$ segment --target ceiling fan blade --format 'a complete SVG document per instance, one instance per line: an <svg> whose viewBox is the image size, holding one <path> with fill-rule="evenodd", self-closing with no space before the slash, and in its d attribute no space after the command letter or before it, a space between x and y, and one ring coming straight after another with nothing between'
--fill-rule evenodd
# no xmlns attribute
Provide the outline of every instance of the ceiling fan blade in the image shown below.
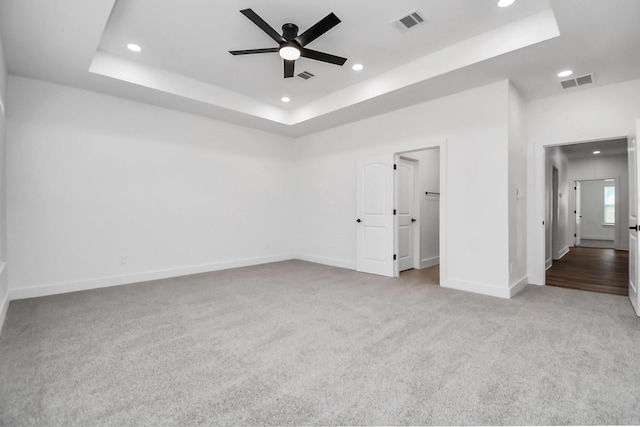
<svg viewBox="0 0 640 427"><path fill-rule="evenodd" d="M310 43L334 27L342 21L333 13L331 13L315 24L300 35L295 39L302 47Z"/></svg>
<svg viewBox="0 0 640 427"><path fill-rule="evenodd" d="M347 60L347 58L345 58L313 50L305 48L303 48L301 52L301 56L303 57L342 66Z"/></svg>
<svg viewBox="0 0 640 427"><path fill-rule="evenodd" d="M239 11L244 15L260 28L274 40L278 43L284 43L285 41L283 37L251 9L245 9Z"/></svg>
<svg viewBox="0 0 640 427"><path fill-rule="evenodd" d="M279 51L279 48L265 48L263 49L258 49L242 50L228 51L233 55L243 55L249 54L270 53L274 53Z"/></svg>
<svg viewBox="0 0 640 427"><path fill-rule="evenodd" d="M295 60L284 60L284 78L289 78L294 76Z"/></svg>

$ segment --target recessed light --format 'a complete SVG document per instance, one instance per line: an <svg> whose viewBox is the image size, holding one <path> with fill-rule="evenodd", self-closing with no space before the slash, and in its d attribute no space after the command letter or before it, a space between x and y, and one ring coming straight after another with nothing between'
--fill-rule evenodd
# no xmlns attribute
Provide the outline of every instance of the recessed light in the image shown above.
<svg viewBox="0 0 640 427"><path fill-rule="evenodd" d="M560 72L556 75L559 77L567 77L573 74L573 71L571 70L565 70Z"/></svg>
<svg viewBox="0 0 640 427"><path fill-rule="evenodd" d="M601 151L593 151L593 154L596 155L601 153Z"/></svg>
<svg viewBox="0 0 640 427"><path fill-rule="evenodd" d="M127 48L132 51L135 52L139 52L143 49L138 45L133 43L129 43L128 45L127 43Z"/></svg>
<svg viewBox="0 0 640 427"><path fill-rule="evenodd" d="M510 6L514 3L515 0L499 0L497 4L498 6L502 8Z"/></svg>
<svg viewBox="0 0 640 427"><path fill-rule="evenodd" d="M356 71L360 71L364 68L363 64L361 64L357 63L359 64L354 64L352 67L352 69Z"/></svg>
<svg viewBox="0 0 640 427"><path fill-rule="evenodd" d="M288 97L283 97L281 98L282 102L286 103L290 102L290 98Z"/></svg>

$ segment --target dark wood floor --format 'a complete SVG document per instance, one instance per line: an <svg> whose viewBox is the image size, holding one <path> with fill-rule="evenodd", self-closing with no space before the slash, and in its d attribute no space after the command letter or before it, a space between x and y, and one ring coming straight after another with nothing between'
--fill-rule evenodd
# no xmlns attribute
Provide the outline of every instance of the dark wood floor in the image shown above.
<svg viewBox="0 0 640 427"><path fill-rule="evenodd" d="M628 251L618 251L611 249L572 247L569 252L560 260L554 260L552 267L546 271L546 285L619 295L628 295Z"/></svg>

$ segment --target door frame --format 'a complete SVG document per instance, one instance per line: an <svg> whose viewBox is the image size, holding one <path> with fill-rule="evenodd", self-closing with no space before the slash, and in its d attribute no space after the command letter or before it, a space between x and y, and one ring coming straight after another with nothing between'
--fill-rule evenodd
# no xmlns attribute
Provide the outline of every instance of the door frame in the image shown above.
<svg viewBox="0 0 640 427"><path fill-rule="evenodd" d="M636 119L636 135L628 137L627 145L629 172L630 177L629 182L630 195L629 210L627 216L628 220L629 246L628 294L630 302L636 315L640 317L640 301L638 301L638 234L639 230L638 225L639 208L638 201L638 196L640 192L638 180L638 146L637 139L640 133L640 119Z"/></svg>
<svg viewBox="0 0 640 427"><path fill-rule="evenodd" d="M447 139L433 139L435 140L413 143L398 147L393 154L395 164L402 155L410 155L411 153L430 149L439 149L440 183L439 226L439 236L440 286L446 286L448 282L447 230ZM398 250L397 223L397 218L394 218L394 242L393 253L397 254ZM394 204L397 204L397 180L395 172L394 174L393 195ZM399 277L399 264L397 260L394 263L394 277ZM420 195L417 185L416 190L417 196L416 201L419 206ZM414 257L419 252L419 248L418 251L414 251ZM419 226L417 229L419 234Z"/></svg>
<svg viewBox="0 0 640 427"><path fill-rule="evenodd" d="M582 190L581 188L582 184L582 180L574 180L574 242L574 246L580 246L582 235L581 237L582 222L580 218L582 218Z"/></svg>
<svg viewBox="0 0 640 427"><path fill-rule="evenodd" d="M546 285L546 271L548 267L546 264L546 248L547 246L545 226L546 205L545 198L545 192L548 176L545 170L546 162L546 150L550 148L601 141L609 141L632 138L634 136L626 135L616 136L578 141L573 141L558 143L545 144L533 147L534 163L533 173L529 175L530 181L529 187L534 195L529 201L534 207L533 214L540 219L529 220L528 235L533 242L528 258L529 283L542 286ZM629 193L629 201L632 197Z"/></svg>

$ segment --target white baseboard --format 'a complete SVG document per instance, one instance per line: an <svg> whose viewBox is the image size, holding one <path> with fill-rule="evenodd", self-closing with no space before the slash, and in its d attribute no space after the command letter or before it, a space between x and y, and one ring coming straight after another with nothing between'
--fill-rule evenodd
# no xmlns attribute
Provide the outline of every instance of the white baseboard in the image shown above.
<svg viewBox="0 0 640 427"><path fill-rule="evenodd" d="M10 300L14 300L30 298L123 285L141 282L215 271L290 260L295 259L336 267L355 270L355 262L319 256L300 254L284 254L274 256L245 259L223 262L159 270L147 272L68 282L63 282L29 287L9 290L9 295L5 297L0 308L0 319L3 320ZM506 288L485 284L453 279L449 279L446 283L441 283L442 287L465 291L507 299L519 292L527 283L527 278L525 277L511 287ZM440 258L432 258L435 265Z"/></svg>
<svg viewBox="0 0 640 427"><path fill-rule="evenodd" d="M439 255L435 257L427 258L420 261L420 269L428 268L439 264L440 262Z"/></svg>
<svg viewBox="0 0 640 427"><path fill-rule="evenodd" d="M559 255L557 259L559 260L560 259L567 254L570 250L569 246L565 246L565 247L561 249Z"/></svg>
<svg viewBox="0 0 640 427"><path fill-rule="evenodd" d="M586 236L582 235L581 238L581 239L590 240L596 240L609 241L613 241L615 240L614 237L609 238L601 236Z"/></svg>
<svg viewBox="0 0 640 427"><path fill-rule="evenodd" d="M546 259L545 266L545 270L547 270L552 267L553 261L552 259L548 259L547 261Z"/></svg>
<svg viewBox="0 0 640 427"><path fill-rule="evenodd" d="M215 271L256 265L289 260L297 258L295 256L287 254L273 256L243 259L223 262L190 266L123 275L76 281L49 284L16 289L11 289L9 293L9 299L14 300L52 295L128 284L174 277Z"/></svg>
<svg viewBox="0 0 640 427"><path fill-rule="evenodd" d="M522 278L512 285L511 285L509 290L510 292L510 297L514 296L521 291L527 286L528 282L528 278L529 277L525 276Z"/></svg>
<svg viewBox="0 0 640 427"><path fill-rule="evenodd" d="M465 291L490 296L508 299L510 298L510 289L506 287L501 287L480 283L454 279L448 279L446 283L441 282L440 286L442 287Z"/></svg>
<svg viewBox="0 0 640 427"><path fill-rule="evenodd" d="M0 334L1 334L4 323L8 309L10 301L8 289L5 295L0 295ZM6 274L6 262L0 262L0 278L2 278L2 275Z"/></svg>
<svg viewBox="0 0 640 427"><path fill-rule="evenodd" d="M305 261L336 267L354 270L356 269L355 262L325 257L311 255L301 254L297 254L292 258Z"/></svg>
<svg viewBox="0 0 640 427"><path fill-rule="evenodd" d="M8 309L10 301L8 292L1 301L0 299L0 336L1 334L4 323Z"/></svg>
<svg viewBox="0 0 640 427"><path fill-rule="evenodd" d="M8 309L10 301L8 291L4 296L0 302L0 335L2 332L2 330L6 316Z"/></svg>

